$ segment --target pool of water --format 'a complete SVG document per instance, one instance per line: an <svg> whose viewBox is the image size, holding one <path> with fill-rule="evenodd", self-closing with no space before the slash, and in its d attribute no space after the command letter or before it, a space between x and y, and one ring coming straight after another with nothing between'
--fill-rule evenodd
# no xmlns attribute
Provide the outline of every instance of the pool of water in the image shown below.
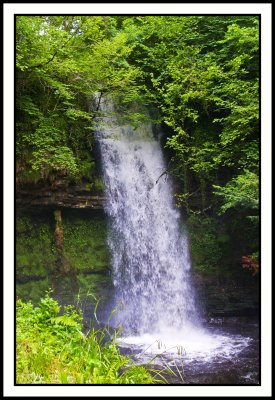
<svg viewBox="0 0 275 400"><path fill-rule="evenodd" d="M204 325L203 330L199 332L192 332L189 337L182 338L180 333L170 337L163 338L156 335L128 336L120 339L120 347L122 352L127 355L134 354L133 361L140 364L148 366L160 372L165 368L169 372L164 374L168 383L187 385L259 385L259 329L257 320L253 318L238 317L239 318L213 319Z"/></svg>

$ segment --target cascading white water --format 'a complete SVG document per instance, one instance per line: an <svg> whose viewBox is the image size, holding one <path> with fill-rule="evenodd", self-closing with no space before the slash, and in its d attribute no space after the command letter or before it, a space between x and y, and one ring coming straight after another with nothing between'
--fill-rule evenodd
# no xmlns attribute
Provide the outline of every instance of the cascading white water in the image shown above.
<svg viewBox="0 0 275 400"><path fill-rule="evenodd" d="M110 219L110 229L108 241L112 256L112 272L115 289L115 300L113 306L122 303L122 308L115 316L117 326L120 322L128 337L128 343L151 344L158 338L166 341L168 347L175 347L177 350L179 345L188 348L189 353L214 354L214 350L221 349L233 354L247 344L239 337L232 340L224 336L210 335L200 324L194 298L194 293L190 280L190 263L187 236L180 228L180 215L174 206L171 185L167 176L164 172L166 168L160 145L154 138L151 126L145 124L136 129L127 125L120 125L115 115L114 108L104 100L101 109L106 115L99 120L97 133L102 159L103 178L105 183L107 200L105 207Z"/></svg>
<svg viewBox="0 0 275 400"><path fill-rule="evenodd" d="M123 323L123 328L131 331L146 332L159 331L168 326L181 329L184 325L197 322L193 291L190 285L190 262L186 235L179 231L179 214L173 205L172 193L169 180L165 174L161 176L166 168L159 144L154 138L150 125L144 125L135 131L129 126L120 126L116 124L115 118L111 118L112 126L101 131L100 143L107 199L106 209L111 219L111 233L108 241L112 256L113 279L116 290L116 302L123 302L123 310L117 315Z"/></svg>

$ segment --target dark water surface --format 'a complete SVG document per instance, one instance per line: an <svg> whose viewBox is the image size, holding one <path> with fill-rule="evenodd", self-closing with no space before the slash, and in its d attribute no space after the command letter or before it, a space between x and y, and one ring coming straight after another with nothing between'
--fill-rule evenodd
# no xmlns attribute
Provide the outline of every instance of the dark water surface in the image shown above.
<svg viewBox="0 0 275 400"><path fill-rule="evenodd" d="M260 380L259 373L259 326L256 318L248 317L232 317L230 318L213 318L210 322L203 324L207 331L214 335L221 335L229 338L234 345L234 339L237 346L241 349L234 354L226 351L214 352L212 356L205 357L199 353L190 357L185 354L169 354L169 352L165 352L158 355L143 353L145 347L138 345L131 345L121 344L121 351L126 355L135 354L133 360L145 366L148 362L151 368L162 371L164 366L173 371L175 375L170 371L166 376L168 383L186 385L258 385ZM242 338L245 338L246 346L241 347Z"/></svg>

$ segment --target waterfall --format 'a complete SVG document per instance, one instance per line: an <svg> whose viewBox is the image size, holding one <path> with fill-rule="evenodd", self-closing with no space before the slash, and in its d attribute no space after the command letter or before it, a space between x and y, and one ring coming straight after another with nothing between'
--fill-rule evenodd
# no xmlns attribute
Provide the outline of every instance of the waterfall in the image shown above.
<svg viewBox="0 0 275 400"><path fill-rule="evenodd" d="M115 326L122 325L124 336L123 343L140 346L144 349L143 353L168 351L177 354L184 352L186 360L198 359L209 360L213 357L224 359L238 355L251 342L251 338L238 335L230 335L211 332L202 326L196 306L195 295L191 282L190 269L190 261L187 234L181 229L180 214L174 205L171 182L166 172L166 166L159 142L155 139L150 124L142 124L136 129L122 122L113 105L105 99L101 100L101 117L97 119L96 135L100 148L102 163L102 172L105 185L106 200L105 207L110 223L108 242L112 257L112 276L115 289L115 294L111 308L122 305L112 319Z"/></svg>
<svg viewBox="0 0 275 400"><path fill-rule="evenodd" d="M120 125L113 109L105 102L101 108L110 115L102 118L97 133L101 152L103 172L107 200L105 205L106 211L110 218L110 229L108 243L112 256L112 273L115 290L115 303L123 306L116 316L117 323L121 322L124 330L139 333L146 333L162 331L167 327L179 330L191 324L197 324L198 320L193 291L190 281L190 261L187 236L180 228L180 216L173 203L171 183L166 173L166 167L160 145L154 137L151 124L143 124L135 130L129 125Z"/></svg>

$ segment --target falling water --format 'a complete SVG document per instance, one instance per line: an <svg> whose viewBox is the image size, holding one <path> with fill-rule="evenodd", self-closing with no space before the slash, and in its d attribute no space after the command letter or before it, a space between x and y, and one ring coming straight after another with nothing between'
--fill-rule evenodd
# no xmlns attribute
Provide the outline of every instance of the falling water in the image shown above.
<svg viewBox="0 0 275 400"><path fill-rule="evenodd" d="M171 184L166 172L166 166L159 143L154 137L150 124L143 124L137 130L128 125L119 124L114 108L104 102L101 107L106 116L99 120L97 135L100 146L103 174L107 198L105 207L110 220L110 229L108 243L112 256L112 274L115 291L114 305L122 304L119 312L115 314L115 321L117 325L121 323L130 343L152 344L156 339L159 347L160 339L166 341L166 347L178 349L180 345L191 354L200 354L205 358L221 351L226 355L238 352L249 343L249 338L214 335L202 328L196 305L194 290L191 283L190 270L190 261L187 236L180 226L180 215L174 205Z"/></svg>
<svg viewBox="0 0 275 400"><path fill-rule="evenodd" d="M179 218L179 213L174 207L171 186L165 172L166 167L159 144L154 138L150 125L144 125L134 131L131 126L118 126L112 117L112 126L103 130L100 142L107 199L106 210L111 219L111 233L109 237L109 246L112 254L113 280L116 291L116 303L121 302L123 310L118 314L122 321L124 329L146 333L161 330L167 326L179 329L193 321L197 321L193 291L190 283L190 262L186 235L180 231Z"/></svg>

